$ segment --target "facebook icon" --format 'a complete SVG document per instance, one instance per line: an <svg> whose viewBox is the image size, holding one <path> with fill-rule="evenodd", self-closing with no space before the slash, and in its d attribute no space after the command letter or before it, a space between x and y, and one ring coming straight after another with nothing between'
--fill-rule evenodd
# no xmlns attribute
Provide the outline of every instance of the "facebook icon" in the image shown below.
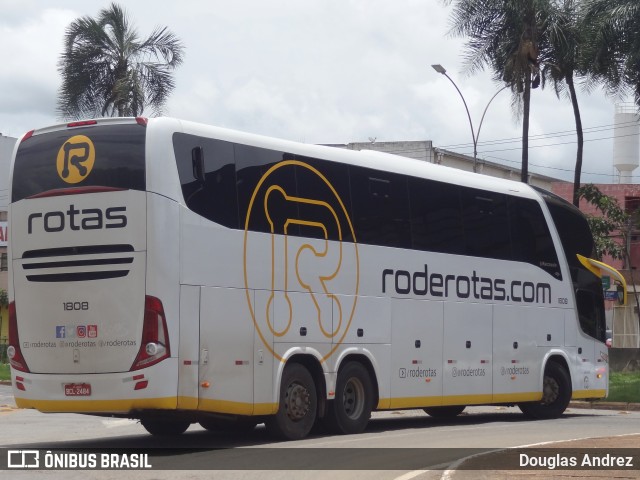
<svg viewBox="0 0 640 480"><path fill-rule="evenodd" d="M66 330L65 326L56 326L56 338L65 338L66 336Z"/></svg>

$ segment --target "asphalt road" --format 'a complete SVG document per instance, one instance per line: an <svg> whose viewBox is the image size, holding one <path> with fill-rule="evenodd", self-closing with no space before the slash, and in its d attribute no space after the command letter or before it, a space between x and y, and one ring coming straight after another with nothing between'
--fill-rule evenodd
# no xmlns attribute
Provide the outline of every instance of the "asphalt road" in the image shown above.
<svg viewBox="0 0 640 480"><path fill-rule="evenodd" d="M341 436L313 435L301 441L281 443L273 442L262 426L243 436L231 436L219 432L211 433L194 424L183 436L169 438L151 437L136 421L68 414L43 414L35 411L15 409L10 387L0 385L0 447L16 449L42 449L90 452L121 451L150 454L154 471L0 471L0 479L123 479L238 479L251 478L270 479L283 478L283 470L296 469L295 476L301 480L316 479L366 478L402 480L436 478L457 478L446 468L461 458L494 449L544 444L544 448L554 442L605 437L616 439L613 444L600 440L589 440L591 446L603 445L609 448L638 447L638 438L630 435L640 435L640 412L610 410L570 409L561 419L549 421L531 421L524 418L517 408L495 407L470 407L459 417L450 421L436 420L419 411L386 412L375 413L366 431L361 435ZM635 478L640 471L636 467L635 474L623 478ZM326 465L339 470L325 470ZM460 478L471 478L462 473Z"/></svg>

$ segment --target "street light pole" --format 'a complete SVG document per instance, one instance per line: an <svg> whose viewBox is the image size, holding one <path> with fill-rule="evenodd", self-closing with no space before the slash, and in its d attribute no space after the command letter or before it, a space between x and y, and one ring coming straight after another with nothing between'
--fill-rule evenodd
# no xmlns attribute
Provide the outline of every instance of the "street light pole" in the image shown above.
<svg viewBox="0 0 640 480"><path fill-rule="evenodd" d="M467 115L471 131L473 143L474 150L474 154L473 171L477 173L477 139L473 125L472 119L465 99L462 93L455 82L449 76L446 72L446 70L441 64L436 64L431 67L437 72L445 76L454 86L463 102Z"/></svg>
<svg viewBox="0 0 640 480"><path fill-rule="evenodd" d="M462 93L456 84L446 72L446 70L441 64L436 64L431 66L435 71L445 76L454 86L463 102L467 115L471 131L473 143L473 171L477 173L477 145L480 132L486 113L490 105L499 93L509 87L507 86L503 87L494 94L487 104L485 108L479 124L477 132L475 131L469 109Z"/></svg>

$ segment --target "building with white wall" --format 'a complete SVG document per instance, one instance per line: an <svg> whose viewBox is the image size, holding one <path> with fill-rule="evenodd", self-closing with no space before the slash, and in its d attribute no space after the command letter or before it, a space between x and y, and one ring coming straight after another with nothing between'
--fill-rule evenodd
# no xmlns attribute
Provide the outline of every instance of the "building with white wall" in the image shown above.
<svg viewBox="0 0 640 480"><path fill-rule="evenodd" d="M435 147L432 141L427 141L367 142L357 142L345 144L331 144L330 146L354 150L371 150L393 154L443 165L461 170L474 171L474 159L470 156ZM481 174L502 178L520 181L521 173L519 169L484 160L479 158L476 162L476 171ZM563 182L553 177L529 173L529 184L551 191L553 183Z"/></svg>

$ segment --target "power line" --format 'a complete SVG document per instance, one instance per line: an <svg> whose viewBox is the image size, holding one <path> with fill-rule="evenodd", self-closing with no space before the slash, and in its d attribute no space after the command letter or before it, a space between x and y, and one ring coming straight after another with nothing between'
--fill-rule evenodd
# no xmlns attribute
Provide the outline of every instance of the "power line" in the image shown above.
<svg viewBox="0 0 640 480"><path fill-rule="evenodd" d="M548 166L547 165L543 165L532 163L528 165L540 168L544 168L558 171L562 171L570 173L574 173L574 170L565 168ZM614 174L598 173L581 171L582 175L590 175L611 177L615 178L619 175ZM490 158L510 163L519 164L521 161L511 160L494 156L487 156Z"/></svg>
<svg viewBox="0 0 640 480"><path fill-rule="evenodd" d="M409 153L422 153L429 148L423 147L421 148L411 149L393 150L393 149L383 151L386 153L405 155ZM632 134L612 136L587 139L584 139L584 142L588 142L603 141L618 138L640 136L640 133L636 133ZM571 141L540 145L529 145L529 149L576 144L576 140ZM478 154L485 153L520 150L521 146L511 148L492 150L486 150L478 151ZM437 148L449 150L456 146L442 146ZM470 156L473 152L462 152L458 151L457 153ZM471 147L473 144L459 144L459 147ZM521 138L508 142L504 143L513 143L520 142ZM545 138L541 138L538 140L542 140ZM534 142L537 139L533 139Z"/></svg>
<svg viewBox="0 0 640 480"><path fill-rule="evenodd" d="M624 122L616 124L609 124L583 128L583 133L587 134L597 132L615 129L617 127L627 128L633 126L639 126L638 122L633 121L631 122ZM566 130L554 132L533 135L529 135L529 139L532 140L557 137L558 136L567 136L576 134L576 129ZM521 141L521 136L517 137L509 137L507 138L490 140L478 143L478 145L482 145L498 143L509 143ZM440 148L468 147L473 146L473 143L463 143L462 144L446 145Z"/></svg>
<svg viewBox="0 0 640 480"><path fill-rule="evenodd" d="M615 138L623 138L627 137L640 136L639 132L634 134L620 135L613 137L604 137L593 139L584 139L584 143L589 142L607 140ZM577 143L576 141L570 141L568 142L564 142L548 144L540 145L530 145L529 148L542 148L556 146L569 145ZM516 147L512 148L495 150L486 150L482 152L479 151L478 153L489 153L507 151L511 151L520 149L520 147Z"/></svg>

